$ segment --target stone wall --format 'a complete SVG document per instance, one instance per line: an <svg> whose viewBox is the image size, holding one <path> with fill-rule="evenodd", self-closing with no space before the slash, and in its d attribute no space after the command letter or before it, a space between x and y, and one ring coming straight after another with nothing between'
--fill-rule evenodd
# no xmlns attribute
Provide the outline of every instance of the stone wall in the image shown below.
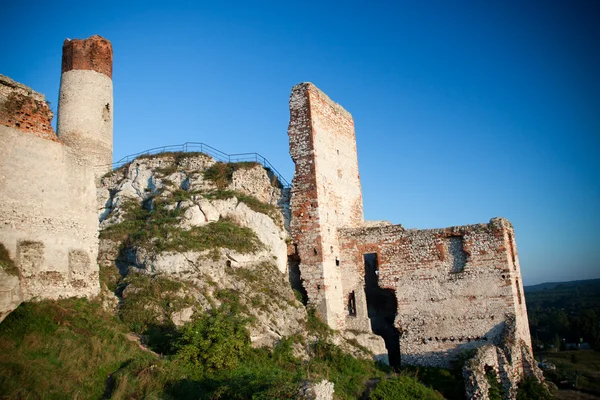
<svg viewBox="0 0 600 400"><path fill-rule="evenodd" d="M24 133L14 128L0 126L0 229L0 241L8 250L19 270L23 300L77 296L93 296L99 291L97 259L97 240L98 222L96 210L96 196L92 169L84 164L76 152L60 143Z"/></svg>
<svg viewBox="0 0 600 400"><path fill-rule="evenodd" d="M66 39L63 45L62 74L60 88L59 103L57 124L58 136L65 144L77 150L86 161L96 169L96 182L107 172L111 170L113 143L113 114L114 110L112 76L112 47L109 41L97 35L84 40L74 39Z"/></svg>
<svg viewBox="0 0 600 400"><path fill-rule="evenodd" d="M345 296L364 292L364 253L377 253L379 287L394 290L397 301L397 312L394 324L400 335L400 350L403 363L419 365L449 366L449 362L461 352L488 344L498 344L501 339L505 319L510 315L516 316L518 336L530 347L530 340L517 255L515 250L513 228L507 220L496 218L485 224L455 227L444 229L406 230L400 225L340 230L340 237L342 249L340 258ZM366 303L362 295L356 297L356 316L346 316L346 326L360 326L366 315Z"/></svg>
<svg viewBox="0 0 600 400"><path fill-rule="evenodd" d="M63 49L63 72L59 105L58 136L54 133L51 123L53 115L44 96L4 76L0 76L0 192L0 243L6 248L18 271L17 275L0 270L0 321L22 301L71 297L91 297L99 292L97 256L98 250L98 226L95 179L99 176L98 165L112 163L112 48L108 40L95 36L85 40L66 40Z"/></svg>
<svg viewBox="0 0 600 400"><path fill-rule="evenodd" d="M303 284L311 304L315 305L321 315L332 328L342 328L344 320L344 303L342 298L337 227L359 227L363 220L362 196L359 177L353 119L350 114L310 83L303 83L293 87L290 102L290 123L288 131L290 139L290 152L296 168L292 186L291 206L292 210L291 232L297 255L300 260L300 268Z"/></svg>
<svg viewBox="0 0 600 400"><path fill-rule="evenodd" d="M44 96L21 84L14 81L8 77L0 74L0 125L11 127L49 140L57 140L56 136L51 123L53 114Z"/></svg>
<svg viewBox="0 0 600 400"><path fill-rule="evenodd" d="M290 100L290 122L289 126L290 152L296 167L292 185L291 210L291 232L293 245L290 251L290 266L299 264L300 278L310 304L315 305L330 327L350 331L375 332L384 338L390 355L390 362L397 363L398 345L402 363L447 367L459 353L486 345L499 345L507 318L514 318L514 330L516 337L531 354L531 343L513 227L506 219L494 218L490 223L441 229L411 230L382 221L364 222L353 119L350 114L310 83L294 85Z"/></svg>

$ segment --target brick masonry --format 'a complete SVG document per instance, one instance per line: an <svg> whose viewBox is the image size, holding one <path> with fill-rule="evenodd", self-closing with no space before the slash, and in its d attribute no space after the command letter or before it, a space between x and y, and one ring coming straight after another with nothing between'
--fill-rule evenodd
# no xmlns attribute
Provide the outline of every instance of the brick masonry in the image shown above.
<svg viewBox="0 0 600 400"><path fill-rule="evenodd" d="M301 278L309 300L332 328L370 332L371 328L366 306L364 253L377 253L379 287L394 290L397 301L397 311L394 326L400 334L400 349L402 362L408 364L445 366L461 352L488 344L499 345L506 327L505 321L510 318L519 339L529 348L531 343L513 227L506 219L496 218L485 224L426 230L405 230L402 225L363 222L362 199L353 120L350 114L310 83L294 85L290 100L290 122L289 126L290 152L296 168L292 186L291 211L291 230L295 261L299 260Z"/></svg>
<svg viewBox="0 0 600 400"><path fill-rule="evenodd" d="M296 166L292 187L291 204L292 211L291 232L300 264L302 279L310 300L331 327L342 328L344 320L340 269L335 267L339 260L339 242L337 236L337 227L357 227L362 224L363 212L353 119L350 114L310 83L305 83L294 86L290 100L290 123L289 128L290 152Z"/></svg>
<svg viewBox="0 0 600 400"><path fill-rule="evenodd" d="M0 125L6 126L46 139L56 141L57 137L52 127L52 123L53 113L50 108L48 103L43 95L34 91L30 88L14 81L6 76L0 75Z"/></svg>
<svg viewBox="0 0 600 400"><path fill-rule="evenodd" d="M62 61L62 73L74 70L92 70L103 74L112 79L113 55L112 44L107 40L98 35L94 35L87 39L66 39L63 44Z"/></svg>

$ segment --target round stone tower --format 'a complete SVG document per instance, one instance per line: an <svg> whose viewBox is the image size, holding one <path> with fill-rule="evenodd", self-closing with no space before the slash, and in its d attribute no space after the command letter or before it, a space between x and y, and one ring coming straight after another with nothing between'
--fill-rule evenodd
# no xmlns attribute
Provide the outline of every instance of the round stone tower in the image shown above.
<svg viewBox="0 0 600 400"><path fill-rule="evenodd" d="M110 170L112 162L113 140L113 100L112 67L113 52L111 42L101 37L96 35L86 39L66 39L63 45L62 64L62 72L58 110L57 133L59 138L67 145L77 150L85 162L94 167L95 174L97 179Z"/></svg>

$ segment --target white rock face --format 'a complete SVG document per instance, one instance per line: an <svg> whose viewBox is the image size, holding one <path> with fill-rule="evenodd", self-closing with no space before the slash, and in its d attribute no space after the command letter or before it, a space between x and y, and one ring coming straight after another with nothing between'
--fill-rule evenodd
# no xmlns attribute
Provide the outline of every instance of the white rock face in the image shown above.
<svg viewBox="0 0 600 400"><path fill-rule="evenodd" d="M226 191L219 191L212 181L204 179L204 171L216 162L206 155L192 155L184 158L167 154L138 160L102 179L103 187L98 190L98 197L101 208L99 212L102 229L127 219L126 210L132 205L155 211L159 207L178 217L173 228L187 231L225 219L253 231L263 247L253 253L241 253L228 248L213 249L209 251L155 251L151 248L130 248L119 254L119 243L104 239L101 253L102 265L109 265L108 261L121 257L121 263L131 272L164 276L170 279L189 283L197 288L195 298L203 306L188 307L170 314L171 321L178 326L185 323L197 312L210 307L209 297L217 304L221 301L214 297L221 290L230 290L241 295L240 301L250 309L256 320L249 328L253 346L272 346L283 338L303 331L307 313L289 286L287 272L286 220L283 213L268 215L254 210L241 200L251 195L259 201L286 209L289 193L271 185L271 179L263 167L257 166L236 170ZM128 288L122 293L125 298L135 287Z"/></svg>
<svg viewBox="0 0 600 400"><path fill-rule="evenodd" d="M321 380L323 381L317 383L309 382L305 383L301 389L300 398L308 400L333 400L334 388L334 383L326 380Z"/></svg>
<svg viewBox="0 0 600 400"><path fill-rule="evenodd" d="M123 220L122 207L129 201L140 203L154 196L166 199L174 190L184 190L190 193L189 199L165 205L168 210L182 209L180 228L187 230L214 222L222 218L229 218L244 227L252 229L264 245L269 254L252 255L253 259L271 258L281 273L287 273L287 234L283 213L274 221L270 216L253 210L234 196L224 199L209 199L202 194L216 190L214 183L203 178L203 171L216 163L212 158L202 154L178 159L168 153L157 157L137 159L123 170L103 179L103 187L98 190L98 202L104 205L99 211L102 229ZM283 197L282 189L272 186L269 174L262 166L258 165L249 168L242 168L234 171L228 190L236 191L247 196L252 196L264 203L278 206ZM235 262L239 262L248 256L235 254Z"/></svg>
<svg viewBox="0 0 600 400"><path fill-rule="evenodd" d="M179 311L173 313L171 317L173 322L176 326L181 326L190 321L194 312L194 311L193 307L187 307Z"/></svg>

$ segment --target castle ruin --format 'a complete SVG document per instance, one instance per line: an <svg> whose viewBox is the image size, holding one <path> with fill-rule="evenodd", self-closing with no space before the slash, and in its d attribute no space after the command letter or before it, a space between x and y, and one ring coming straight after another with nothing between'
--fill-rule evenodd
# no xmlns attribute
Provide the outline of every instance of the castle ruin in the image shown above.
<svg viewBox="0 0 600 400"><path fill-rule="evenodd" d="M494 218L489 223L438 229L417 230L382 222L364 221L362 199L353 119L349 113L309 82L294 86L290 99L290 121L289 126L290 152L295 165L291 202L291 258L299 261L300 278L308 299L332 329L377 333L385 340L391 363L445 367L462 352L487 346L504 346L507 331L512 332L512 338L523 350L524 358L531 359L531 342L513 226L506 219ZM519 353L510 364L519 373L524 367Z"/></svg>
<svg viewBox="0 0 600 400"><path fill-rule="evenodd" d="M462 351L478 349L483 366L493 364L512 394L522 373L534 369L528 324L514 231L507 219L493 218L489 223L439 229L415 230L383 222L365 222L353 119L349 113L309 82L294 86L290 98L289 140L295 171L292 185L289 260L299 268L299 279L308 301L331 328L341 331L379 335L388 352L390 363L447 367ZM56 134L51 125L53 115L44 96L0 74L0 240L19 269L17 276L0 268L0 321L23 301L72 297L93 297L99 293L98 270L98 217L97 182L111 168L113 119L112 78L112 48L110 42L96 35L84 40L66 40L63 46L62 72ZM485 377L475 374L469 378L473 396L485 392ZM384 347L372 342L372 349Z"/></svg>
<svg viewBox="0 0 600 400"><path fill-rule="evenodd" d="M19 277L0 270L0 321L23 301L35 299L52 299L68 297L91 297L99 293L97 256L98 252L98 212L95 181L111 168L112 158L113 105L112 96L112 47L109 41L98 36L83 40L65 40L63 47L62 72L59 99L57 133L53 129L51 123L53 115L44 96L4 76L0 76L0 215L0 240L19 268Z"/></svg>

